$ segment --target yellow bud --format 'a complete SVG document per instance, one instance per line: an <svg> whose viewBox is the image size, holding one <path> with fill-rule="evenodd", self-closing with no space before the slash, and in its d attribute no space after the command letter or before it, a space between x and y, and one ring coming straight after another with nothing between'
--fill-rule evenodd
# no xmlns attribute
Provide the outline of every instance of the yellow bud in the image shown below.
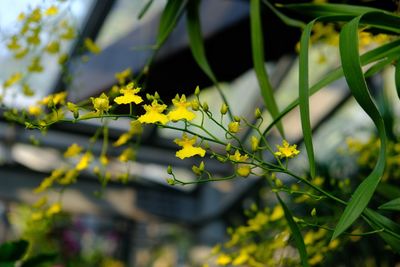
<svg viewBox="0 0 400 267"><path fill-rule="evenodd" d="M228 110L228 106L224 103L223 103L220 110L221 114L224 115L226 114Z"/></svg>
<svg viewBox="0 0 400 267"><path fill-rule="evenodd" d="M228 152L230 152L231 148L231 143L228 143L226 146L225 150Z"/></svg>
<svg viewBox="0 0 400 267"><path fill-rule="evenodd" d="M258 149L259 143L259 139L257 137L253 136L251 138L251 145L252 151L256 151Z"/></svg>
<svg viewBox="0 0 400 267"><path fill-rule="evenodd" d="M251 170L250 166L248 165L243 165L245 166L241 166L237 168L237 171L236 171L239 176L246 177L250 174Z"/></svg>
<svg viewBox="0 0 400 267"><path fill-rule="evenodd" d="M257 107L254 114L256 119L258 119L262 117L262 113L260 109L258 108Z"/></svg>
<svg viewBox="0 0 400 267"><path fill-rule="evenodd" d="M173 178L167 178L166 181L169 185L175 185L175 182Z"/></svg>
<svg viewBox="0 0 400 267"><path fill-rule="evenodd" d="M234 116L233 118L235 122L240 122L241 120L238 116Z"/></svg>
<svg viewBox="0 0 400 267"><path fill-rule="evenodd" d="M196 100L192 101L191 104L192 110L197 111L199 110L200 105L198 101Z"/></svg>
<svg viewBox="0 0 400 267"><path fill-rule="evenodd" d="M229 123L228 128L229 132L233 133L237 133L239 130L239 126L240 126L239 122L235 121Z"/></svg>

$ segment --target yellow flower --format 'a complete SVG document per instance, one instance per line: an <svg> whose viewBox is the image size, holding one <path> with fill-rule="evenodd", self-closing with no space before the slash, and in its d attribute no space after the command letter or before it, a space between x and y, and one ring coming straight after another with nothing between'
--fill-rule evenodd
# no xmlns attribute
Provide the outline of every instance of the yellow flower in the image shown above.
<svg viewBox="0 0 400 267"><path fill-rule="evenodd" d="M140 122L141 121L135 120L134 120L130 122L130 126L131 126L129 133L131 133L133 135L137 134L141 134L143 130L142 126Z"/></svg>
<svg viewBox="0 0 400 267"><path fill-rule="evenodd" d="M128 148L124 150L118 158L121 162L128 162L130 160L134 160L136 155L134 150L132 148Z"/></svg>
<svg viewBox="0 0 400 267"><path fill-rule="evenodd" d="M161 113L168 107L164 104L158 104L157 100L153 100L152 104L150 105L145 105L143 106L146 111L146 113L138 118L139 122L144 123L154 123L159 122L163 124L165 124L169 121L167 115Z"/></svg>
<svg viewBox="0 0 400 267"><path fill-rule="evenodd" d="M301 152L295 148L298 146L296 144L292 145L288 145L290 144L285 140L283 140L282 145L283 146L277 145L277 147L278 151L274 153L275 155L276 156L282 158L292 158L296 156Z"/></svg>
<svg viewBox="0 0 400 267"><path fill-rule="evenodd" d="M100 156L100 163L104 166L108 165L109 161L109 160L107 156L103 154L103 155Z"/></svg>
<svg viewBox="0 0 400 267"><path fill-rule="evenodd" d="M55 6L53 5L51 6L46 10L44 14L47 16L53 16L57 14L58 14L58 8Z"/></svg>
<svg viewBox="0 0 400 267"><path fill-rule="evenodd" d="M228 131L232 133L237 133L239 130L240 123L236 121L233 121L229 123L228 127Z"/></svg>
<svg viewBox="0 0 400 267"><path fill-rule="evenodd" d="M172 100L173 106L174 104L174 109L168 113L169 120L176 121L185 119L189 121L193 120L195 118L195 114L187 109L189 108L187 107L191 107L191 103L186 101L186 99L185 95L181 95L180 99L178 94L176 98Z"/></svg>
<svg viewBox="0 0 400 267"><path fill-rule="evenodd" d="M256 151L258 149L259 143L259 139L257 137L253 136L251 138L251 145L252 151Z"/></svg>
<svg viewBox="0 0 400 267"><path fill-rule="evenodd" d="M21 48L20 44L19 43L18 36L14 35L11 38L11 39L7 44L8 49L11 50L17 50Z"/></svg>
<svg viewBox="0 0 400 267"><path fill-rule="evenodd" d="M42 197L38 200L32 205L34 208L39 209L45 205L46 205L48 200L47 196L43 196L45 197Z"/></svg>
<svg viewBox="0 0 400 267"><path fill-rule="evenodd" d="M123 133L123 134L119 136L118 140L113 143L113 146L118 147L123 145L129 141L132 137L132 136L128 131L127 133Z"/></svg>
<svg viewBox="0 0 400 267"><path fill-rule="evenodd" d="M226 254L220 254L216 261L217 265L224 266L229 264L232 260L230 256Z"/></svg>
<svg viewBox="0 0 400 267"><path fill-rule="evenodd" d="M242 156L238 150L236 150L234 154L235 155L231 155L230 154L229 159L236 162L244 162L248 159L248 155L247 154L243 155Z"/></svg>
<svg viewBox="0 0 400 267"><path fill-rule="evenodd" d="M82 151L82 147L75 143L73 143L73 144L69 146L67 150L65 151L64 156L64 157L68 158L69 157L73 157L77 155Z"/></svg>
<svg viewBox="0 0 400 267"><path fill-rule="evenodd" d="M60 203L56 202L58 203L54 203L47 209L46 214L46 216L50 217L61 212L62 208Z"/></svg>
<svg viewBox="0 0 400 267"><path fill-rule="evenodd" d="M28 67L28 71L33 72L42 72L44 68L43 67L41 64L40 59L39 57L35 57L35 59L34 57L31 63Z"/></svg>
<svg viewBox="0 0 400 267"><path fill-rule="evenodd" d="M59 52L60 48L60 45L58 41L53 41L49 43L48 43L45 49L46 49L47 52L51 54L55 54Z"/></svg>
<svg viewBox="0 0 400 267"><path fill-rule="evenodd" d="M80 160L77 164L75 168L79 171L86 169L90 163L93 157L91 153L90 152L86 152L81 158Z"/></svg>
<svg viewBox="0 0 400 267"><path fill-rule="evenodd" d="M204 156L206 152L203 148L199 147L195 147L193 146L196 142L197 137L195 135L191 138L190 138L184 133L182 137L182 139L175 139L174 142L180 146L182 147L182 149L176 152L176 156L181 159L183 159L187 157L191 157L195 155L200 155L198 156L204 157Z"/></svg>
<svg viewBox="0 0 400 267"><path fill-rule="evenodd" d="M117 97L113 100L118 104L127 104L132 103L139 104L144 101L143 100L140 96L136 95L136 94L140 92L140 88L137 88L133 89L134 87L133 81L124 88L120 90L120 93L124 95L122 96Z"/></svg>
<svg viewBox="0 0 400 267"><path fill-rule="evenodd" d="M103 92L100 96L100 97L95 98L91 97L92 102L93 106L97 113L102 114L103 112L107 112L110 109L108 96L104 93Z"/></svg>
<svg viewBox="0 0 400 267"><path fill-rule="evenodd" d="M61 185L68 185L76 182L76 179L80 172L75 169L69 169L65 174L65 176L60 179L58 179L58 183Z"/></svg>
<svg viewBox="0 0 400 267"><path fill-rule="evenodd" d="M25 96L33 96L35 93L27 83L24 83L22 86L22 91Z"/></svg>
<svg viewBox="0 0 400 267"><path fill-rule="evenodd" d="M34 221L38 221L42 219L43 219L43 212L39 211L35 212L34 211L31 215L31 220Z"/></svg>
<svg viewBox="0 0 400 267"><path fill-rule="evenodd" d="M244 252L242 252L233 260L232 264L236 266L242 265L246 263L247 262L249 258L249 254L243 251Z"/></svg>
<svg viewBox="0 0 400 267"><path fill-rule="evenodd" d="M67 92L60 92L53 95L53 104L56 105L60 104L61 105L65 104L65 100L67 96Z"/></svg>
<svg viewBox="0 0 400 267"><path fill-rule="evenodd" d="M273 211L270 218L271 221L275 221L278 220L284 216L284 211L282 207L280 206L276 206Z"/></svg>
<svg viewBox="0 0 400 267"><path fill-rule="evenodd" d="M35 116L39 116L42 112L42 111L41 107L37 105L32 105L34 106L30 106L29 105L28 110L29 115Z"/></svg>
<svg viewBox="0 0 400 267"><path fill-rule="evenodd" d="M101 48L94 43L92 39L88 38L85 38L84 43L84 44L88 51L89 51L94 54L99 54L101 52Z"/></svg>
<svg viewBox="0 0 400 267"><path fill-rule="evenodd" d="M241 164L243 165L239 165L236 171L237 174L242 177L248 177L251 172L251 167L249 165Z"/></svg>
<svg viewBox="0 0 400 267"><path fill-rule="evenodd" d="M127 78L129 78L132 74L132 70L129 68L126 69L121 72L115 74L115 78L117 79L119 84L124 84Z"/></svg>
<svg viewBox="0 0 400 267"><path fill-rule="evenodd" d="M52 186L55 180L62 176L64 174L64 170L60 169L57 169L53 170L50 176L43 179L41 183L38 187L34 189L34 193L40 193L44 191Z"/></svg>
<svg viewBox="0 0 400 267"><path fill-rule="evenodd" d="M15 84L16 83L18 83L22 78L22 73L18 72L17 72L13 74L3 83L3 87L6 88L7 88Z"/></svg>

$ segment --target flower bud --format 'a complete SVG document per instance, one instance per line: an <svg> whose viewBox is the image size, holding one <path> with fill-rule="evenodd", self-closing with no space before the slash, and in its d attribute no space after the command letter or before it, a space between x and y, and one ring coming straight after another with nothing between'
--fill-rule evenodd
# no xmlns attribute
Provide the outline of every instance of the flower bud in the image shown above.
<svg viewBox="0 0 400 267"><path fill-rule="evenodd" d="M226 114L228 110L228 106L224 103L223 103L220 110L221 114L224 115Z"/></svg>
<svg viewBox="0 0 400 267"><path fill-rule="evenodd" d="M259 143L259 139L257 137L253 136L251 138L251 145L252 151L256 151L258 149Z"/></svg>
<svg viewBox="0 0 400 267"><path fill-rule="evenodd" d="M173 178L167 178L166 181L169 185L175 185L175 182Z"/></svg>
<svg viewBox="0 0 400 267"><path fill-rule="evenodd" d="M197 100L193 100L191 103L192 110L197 111L199 110L200 105L198 101Z"/></svg>
<svg viewBox="0 0 400 267"><path fill-rule="evenodd" d="M317 215L316 209L314 207L311 212L311 216L314 217Z"/></svg>
<svg viewBox="0 0 400 267"><path fill-rule="evenodd" d="M203 109L206 113L209 109L209 107L207 103L208 102L204 102L202 106Z"/></svg>
<svg viewBox="0 0 400 267"><path fill-rule="evenodd" d="M237 133L239 130L239 126L240 126L239 122L235 121L231 122L230 122L228 126L228 131L232 133Z"/></svg>
<svg viewBox="0 0 400 267"><path fill-rule="evenodd" d="M240 117L236 116L233 117L233 118L235 122L240 122L241 121Z"/></svg>
<svg viewBox="0 0 400 267"><path fill-rule="evenodd" d="M254 114L256 119L260 119L262 117L262 113L260 109L258 108L257 107Z"/></svg>
<svg viewBox="0 0 400 267"><path fill-rule="evenodd" d="M159 100L160 98L160 96L157 91L156 93L155 91L154 95L154 99Z"/></svg>
<svg viewBox="0 0 400 267"><path fill-rule="evenodd" d="M225 150L228 152L230 152L231 148L231 143L228 143L226 146Z"/></svg>
<svg viewBox="0 0 400 267"><path fill-rule="evenodd" d="M200 89L198 85L195 90L194 94L197 96L200 94Z"/></svg>
<svg viewBox="0 0 400 267"><path fill-rule="evenodd" d="M170 165L168 165L167 169L167 173L171 175L173 173L172 166Z"/></svg>
<svg viewBox="0 0 400 267"><path fill-rule="evenodd" d="M150 101L154 100L154 97L148 93L146 93L146 98L149 102Z"/></svg>

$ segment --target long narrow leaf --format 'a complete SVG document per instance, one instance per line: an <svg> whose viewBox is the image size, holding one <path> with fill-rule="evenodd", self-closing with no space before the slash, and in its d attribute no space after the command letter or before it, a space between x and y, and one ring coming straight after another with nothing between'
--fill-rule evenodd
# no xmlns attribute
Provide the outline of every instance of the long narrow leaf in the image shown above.
<svg viewBox="0 0 400 267"><path fill-rule="evenodd" d="M400 53L400 39L381 46L365 53L360 58L362 66L366 65L373 62L385 57ZM341 67L340 67L332 71L319 81L310 88L310 96L317 92L322 88L339 79L343 76L343 72ZM296 99L287 106L279 115L274 121L270 123L264 131L264 135L280 120L288 113L292 110L298 106L298 99Z"/></svg>
<svg viewBox="0 0 400 267"><path fill-rule="evenodd" d="M306 148L310 169L310 174L313 179L316 171L313 145L312 138L312 130L310 121L309 102L309 72L308 74L309 66L308 60L309 41L311 34L312 28L316 20L314 20L308 23L303 32L300 41L299 68L299 104L304 143Z"/></svg>
<svg viewBox="0 0 400 267"><path fill-rule="evenodd" d="M309 266L308 261L308 256L304 242L304 241L299 228L296 222L294 221L292 213L280 197L278 193L276 193L277 198L284 211L284 214L292 233L294 240L296 244L296 248L298 249L300 256L301 262L303 267L305 267Z"/></svg>
<svg viewBox="0 0 400 267"><path fill-rule="evenodd" d="M395 198L397 199L394 199L380 206L379 209L385 210L400 211L400 198Z"/></svg>
<svg viewBox="0 0 400 267"><path fill-rule="evenodd" d="M188 5L187 12L187 29L189 37L189 43L191 50L193 56L196 62L203 71L215 85L221 97L225 103L229 105L226 98L218 84L217 79L212 70L208 62L205 51L204 45L204 41L202 36L200 20L199 15L199 10L200 0L191 0ZM228 109L229 114L232 119L233 116L230 109Z"/></svg>
<svg viewBox="0 0 400 267"><path fill-rule="evenodd" d="M399 98L400 98L400 60L398 60L395 67L395 84L397 93Z"/></svg>
<svg viewBox="0 0 400 267"><path fill-rule="evenodd" d="M386 143L387 143L384 123L378 109L373 101L368 89L361 67L361 63L359 58L358 43L358 28L362 15L351 21L343 27L340 36L340 53L344 75L351 91L356 100L373 121L378 131L381 144L377 163L375 167L368 177L359 185L353 194L338 223L333 234L332 240L340 235L344 231L359 217L370 201L384 171L386 158Z"/></svg>
<svg viewBox="0 0 400 267"><path fill-rule="evenodd" d="M147 2L139 13L138 15L138 19L141 19L147 12L151 6L154 1L155 0L148 0L148 2Z"/></svg>
<svg viewBox="0 0 400 267"><path fill-rule="evenodd" d="M379 9L361 6L357 6L344 4L325 4L321 5L317 4L292 4L283 6L286 8L293 11L298 12L303 15L307 15L313 18L320 18L320 20L324 20L325 17L335 16L335 22L342 21L349 21L358 16L368 14L362 18L363 22L367 24L371 27L381 29L392 32L396 33L400 33L400 30L398 26L400 23L400 17L388 12Z"/></svg>
<svg viewBox="0 0 400 267"><path fill-rule="evenodd" d="M262 28L261 19L260 0L250 0L250 17L251 33L252 55L254 67L255 71L264 101L266 107L269 111L273 119L277 118L279 114L278 106L277 106L272 86L271 86L267 71L265 70L264 49L264 45ZM282 124L278 122L277 127L283 137L284 135L284 129Z"/></svg>
<svg viewBox="0 0 400 267"><path fill-rule="evenodd" d="M188 0L168 0L168 1L161 16L158 33L156 40L156 47L159 48L166 40L174 28L180 17L182 15Z"/></svg>
<svg viewBox="0 0 400 267"><path fill-rule="evenodd" d="M303 22L299 20L297 20L287 16L281 12L276 8L267 0L263 0L264 4L282 20L286 25L294 27L304 28L306 24Z"/></svg>
<svg viewBox="0 0 400 267"><path fill-rule="evenodd" d="M394 222L388 218L370 209L366 208L364 211L364 218L373 229L378 230L384 230L378 234L384 239L387 244L389 244L392 249L400 255L400 225Z"/></svg>

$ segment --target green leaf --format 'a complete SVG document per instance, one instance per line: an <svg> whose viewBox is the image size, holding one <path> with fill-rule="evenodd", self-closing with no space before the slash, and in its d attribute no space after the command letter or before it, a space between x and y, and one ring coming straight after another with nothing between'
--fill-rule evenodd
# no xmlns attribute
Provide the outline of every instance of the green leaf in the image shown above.
<svg viewBox="0 0 400 267"><path fill-rule="evenodd" d="M16 241L4 243L0 246L0 262L6 262L17 261L21 259L23 259L22 258L26 252L29 245L28 241L23 240L20 240Z"/></svg>
<svg viewBox="0 0 400 267"><path fill-rule="evenodd" d="M364 212L364 217L370 226L375 230L379 230L384 229L379 234L383 240L384 239L386 243L390 245L393 250L400 254L400 225L394 222L388 218L370 209L366 208Z"/></svg>
<svg viewBox="0 0 400 267"><path fill-rule="evenodd" d="M279 115L279 111L274 95L273 89L270 83L267 71L265 69L264 47L263 34L261 20L260 0L250 0L250 17L251 33L252 55L255 72L257 77L263 99L266 107L269 111L274 119ZM284 135L284 129L282 123L277 123L277 127L280 132L283 137Z"/></svg>
<svg viewBox="0 0 400 267"><path fill-rule="evenodd" d="M160 48L161 46L166 40L174 28L185 8L188 1L189 0L168 0L167 4L162 13L159 25L158 34L156 40L156 48Z"/></svg>
<svg viewBox="0 0 400 267"><path fill-rule="evenodd" d="M309 266L308 261L308 256L304 242L304 241L299 228L296 222L294 221L292 213L280 197L278 193L276 193L277 198L284 211L284 214L292 233L294 240L296 244L296 248L298 249L300 256L301 262L303 267L308 266Z"/></svg>
<svg viewBox="0 0 400 267"><path fill-rule="evenodd" d="M148 0L148 1L144 6L140 12L139 11L138 18L139 20L144 16L154 1L155 0Z"/></svg>
<svg viewBox="0 0 400 267"><path fill-rule="evenodd" d="M400 98L400 61L399 59L396 63L395 70L395 84L397 93L399 98Z"/></svg>
<svg viewBox="0 0 400 267"><path fill-rule="evenodd" d="M344 16L342 15L354 17L373 11L382 11L378 9L363 6L359 6L344 4L314 4L305 3L301 4L288 4L283 7L302 14L310 16L314 18L320 17L335 16L339 15Z"/></svg>
<svg viewBox="0 0 400 267"><path fill-rule="evenodd" d="M400 198L395 198L397 199L394 199L380 206L379 209L385 210L400 211Z"/></svg>
<svg viewBox="0 0 400 267"><path fill-rule="evenodd" d="M398 26L400 23L400 17L391 13L379 9L362 6L358 6L343 4L325 4L321 5L311 4L292 4L286 5L284 7L296 12L300 13L302 15L307 15L313 18L319 18L319 20L323 21L327 18L328 21L338 22L343 21L348 21L358 16L364 15L362 22L366 24L372 28L375 28L396 33L400 33L400 30ZM333 21L330 17L334 16L335 18Z"/></svg>
<svg viewBox="0 0 400 267"><path fill-rule="evenodd" d="M377 188L377 192L379 193L387 199L389 199L400 198L400 188L396 186L385 183L380 183Z"/></svg>
<svg viewBox="0 0 400 267"><path fill-rule="evenodd" d="M388 43L367 52L360 57L361 65L364 66L378 60L382 58L388 57L400 54L400 39ZM317 92L322 88L328 85L337 80L343 76L343 71L341 67L339 67L329 73L310 88L310 96ZM274 121L270 123L264 131L263 136L275 125L277 121L281 120L285 115L298 106L300 100L296 99L287 106L279 115ZM368 77L367 75L364 76Z"/></svg>
<svg viewBox="0 0 400 267"><path fill-rule="evenodd" d="M361 15L348 23L344 26L340 34L340 53L344 75L351 91L354 97L358 103L373 121L377 129L381 144L377 163L373 170L355 190L337 225L333 234L332 239L336 238L344 231L359 217L370 201L384 171L386 159L386 147L387 139L383 120L369 92L361 67L358 48L358 27L361 19Z"/></svg>
<svg viewBox="0 0 400 267"><path fill-rule="evenodd" d="M281 12L276 8L267 0L263 0L264 4L280 18L286 25L295 27L304 28L306 24L303 22L299 20L297 20L287 16Z"/></svg>
<svg viewBox="0 0 400 267"><path fill-rule="evenodd" d="M36 256L32 257L28 259L22 263L21 267L39 267L44 265L45 264L49 264L54 263L57 257L57 254L55 253L43 253L45 254L40 254Z"/></svg>
<svg viewBox="0 0 400 267"><path fill-rule="evenodd" d="M223 101L229 106L229 104L219 85L218 86L218 81L211 68L208 62L205 51L204 45L204 41L202 35L200 20L199 15L199 10L200 0L191 0L188 5L187 10L187 29L189 37L189 43L191 50L193 56L196 62L203 71L215 85ZM233 118L233 116L230 109L227 110L231 118Z"/></svg>
<svg viewBox="0 0 400 267"><path fill-rule="evenodd" d="M304 142L306 149L309 162L310 170L310 176L314 179L316 170L315 163L313 144L312 139L312 130L310 121L309 106L309 74L308 72L309 68L308 57L309 41L311 34L312 28L316 20L314 20L307 24L302 34L300 41L299 68L299 105L303 135Z"/></svg>

